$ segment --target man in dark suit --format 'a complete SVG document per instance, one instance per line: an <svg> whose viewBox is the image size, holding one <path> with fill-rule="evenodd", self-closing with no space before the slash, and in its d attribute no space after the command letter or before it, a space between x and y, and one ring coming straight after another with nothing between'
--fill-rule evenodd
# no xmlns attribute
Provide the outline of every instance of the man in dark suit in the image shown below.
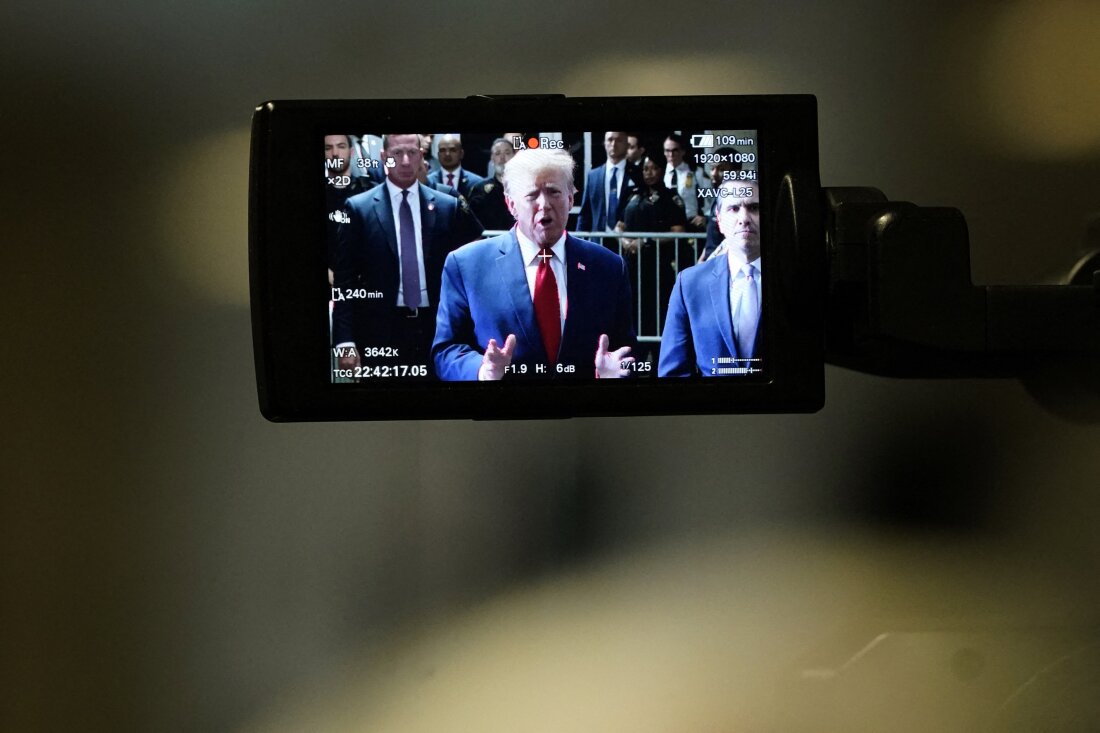
<svg viewBox="0 0 1100 733"><path fill-rule="evenodd" d="M433 184L441 183L456 189L463 197L468 198L473 187L483 182L484 178L465 169L461 165L464 155L464 151L460 137L454 134L449 133L438 136L437 158L440 166L439 170L431 172L428 180Z"/></svg>
<svg viewBox="0 0 1100 733"><path fill-rule="evenodd" d="M641 167L643 160L647 157L645 143L640 137L638 133L627 133L627 144L626 157L629 162L636 166Z"/></svg>
<svg viewBox="0 0 1100 733"><path fill-rule="evenodd" d="M375 183L368 175L357 175L356 167L351 164L353 156L358 157L358 148L354 143L351 135L338 134L324 136L326 188L326 217L327 221L326 252L326 261L328 268L328 285L333 285L334 279L333 270L338 237L339 227L344 218L343 210L347 200L374 187Z"/></svg>
<svg viewBox="0 0 1100 733"><path fill-rule="evenodd" d="M630 288L623 259L596 244L567 235L565 228L574 197L572 156L561 150L531 149L519 151L506 167L504 179L506 202L517 224L508 233L465 246L446 257L432 354L438 376L445 380L497 380L513 376L593 378L611 378L629 376L633 359L629 354L635 340L630 308Z"/></svg>
<svg viewBox="0 0 1100 733"><path fill-rule="evenodd" d="M624 214L627 203L639 185L640 174L636 166L626 159L627 145L627 132L605 132L604 147L607 154L607 162L591 171L586 179L577 225L579 231L604 232L614 232L623 228ZM616 240L604 238L603 243L611 248L617 244Z"/></svg>
<svg viewBox="0 0 1100 733"><path fill-rule="evenodd" d="M442 183L432 183L429 178L430 172L427 160L426 158L422 160L418 170L417 180L422 184L453 197L458 198L461 196L457 190L452 187ZM422 147L422 153L426 154L426 147Z"/></svg>
<svg viewBox="0 0 1100 733"><path fill-rule="evenodd" d="M760 363L759 323L763 300L760 253L760 223L759 198L755 181L728 181L719 186L718 226L725 238L718 253L700 264L686 269L678 277L670 298L662 339L658 367L659 377L702 375L715 376L754 369Z"/></svg>
<svg viewBox="0 0 1100 733"><path fill-rule="evenodd" d="M338 365L345 370L359 366L364 348L371 354L381 348L381 357L397 364L412 366L425 365L431 371L430 347L432 341L443 263L450 251L479 237L482 227L463 201L423 185L416 180L422 157L417 134L392 134L383 136L383 157L387 178L383 184L347 200L338 238L334 275L333 345L341 349Z"/></svg>

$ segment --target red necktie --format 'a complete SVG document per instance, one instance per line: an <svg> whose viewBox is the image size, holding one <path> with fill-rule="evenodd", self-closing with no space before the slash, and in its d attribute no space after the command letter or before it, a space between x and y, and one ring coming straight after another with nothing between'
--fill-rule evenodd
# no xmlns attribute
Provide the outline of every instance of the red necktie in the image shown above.
<svg viewBox="0 0 1100 733"><path fill-rule="evenodd" d="M536 274L534 298L534 310L544 346L550 363L556 364L561 338L560 302L556 279L549 263L553 256L550 249L542 248L538 256L540 260Z"/></svg>
<svg viewBox="0 0 1100 733"><path fill-rule="evenodd" d="M449 173L448 174L448 178L447 185L453 188L454 186L454 176L453 172Z"/></svg>

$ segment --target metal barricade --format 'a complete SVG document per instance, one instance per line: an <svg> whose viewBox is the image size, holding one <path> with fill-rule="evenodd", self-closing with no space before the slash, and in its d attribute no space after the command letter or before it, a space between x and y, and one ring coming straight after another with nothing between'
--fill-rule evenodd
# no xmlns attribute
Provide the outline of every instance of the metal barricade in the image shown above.
<svg viewBox="0 0 1100 733"><path fill-rule="evenodd" d="M633 292L637 338L638 342L660 343L664 322L664 314L667 309L666 295L662 287L662 248L672 247L672 279L684 268L696 264L697 256L681 257L680 241L703 240L706 236L698 233L650 232L641 231L603 232L579 232L568 232L577 237L603 244L605 240L614 240L614 247L605 244L629 262L631 256L635 259ZM643 326L649 319L643 317L643 302L648 299L642 295L643 276L642 254L646 247L652 247L655 266L655 280L652 286L654 332L643 332ZM635 239L642 240L636 255L624 254L623 239ZM489 237L504 233L508 230L485 230L484 236ZM698 248L693 242L691 249L694 254Z"/></svg>

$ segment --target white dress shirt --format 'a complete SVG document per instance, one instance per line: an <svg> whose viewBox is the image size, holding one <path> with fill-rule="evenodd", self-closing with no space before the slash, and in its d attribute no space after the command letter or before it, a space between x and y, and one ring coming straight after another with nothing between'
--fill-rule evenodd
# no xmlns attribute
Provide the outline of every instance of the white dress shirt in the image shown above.
<svg viewBox="0 0 1100 733"><path fill-rule="evenodd" d="M462 174L462 167L458 166L453 171L449 171L441 166L439 170L440 176L440 182L444 184L452 187L456 190L459 190ZM453 174L453 182L448 182L448 177Z"/></svg>
<svg viewBox="0 0 1100 733"><path fill-rule="evenodd" d="M686 162L682 162L676 169L677 181L674 191L683 199L686 217L689 221L698 214L697 184L695 175L690 167ZM672 189L671 176L673 168L671 164L666 163L666 169L664 179L665 186Z"/></svg>
<svg viewBox="0 0 1100 733"><path fill-rule="evenodd" d="M419 186L415 182L409 189L407 200L411 209L415 238L421 290L420 302L413 304L405 304L402 288L398 287L396 306L401 307L426 307L430 305L428 298L428 292L423 247L419 193ZM400 216L400 208L403 198L402 194L403 190L394 184L387 178L385 182L392 206L394 226L397 237L399 273L398 283L402 283L403 268L400 255L401 229Z"/></svg>
<svg viewBox="0 0 1100 733"><path fill-rule="evenodd" d="M617 212L612 212L609 205L610 201L611 190L612 171L617 171L616 178L617 196L623 189L623 184L625 173L626 159L624 158L616 164L612 165L609 159L605 168L604 191L604 197L606 217L606 230L615 232L618 221L617 216ZM624 202L620 199L619 204L624 206Z"/></svg>
<svg viewBox="0 0 1100 733"><path fill-rule="evenodd" d="M565 232L550 249L554 257L550 261L551 269L555 277L559 300L561 325L563 329L568 307L567 294L567 271L565 259ZM541 250L539 246L523 234L517 226L515 230L525 267L525 272L531 297L533 303L534 299L537 272L540 261L538 256Z"/></svg>
<svg viewBox="0 0 1100 733"><path fill-rule="evenodd" d="M730 309L734 333L734 341L737 342L737 326L739 321L741 301L748 282L747 278L742 268L746 263L741 259L727 255L730 272L730 285L729 289ZM758 258L748 263L753 269L753 277L755 281L758 299L757 313L761 313L760 305L763 301L762 288L761 260Z"/></svg>

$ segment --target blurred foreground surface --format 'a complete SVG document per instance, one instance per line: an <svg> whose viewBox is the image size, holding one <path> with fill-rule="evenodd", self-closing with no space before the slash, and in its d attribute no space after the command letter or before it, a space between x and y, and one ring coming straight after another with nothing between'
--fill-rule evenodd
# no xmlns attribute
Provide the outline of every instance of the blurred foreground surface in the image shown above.
<svg viewBox="0 0 1100 733"><path fill-rule="evenodd" d="M1100 682L1095 617L1086 611L1096 600L1064 586L1071 578L1050 575L1018 551L973 543L835 534L819 538L792 532L772 532L662 545L521 587L459 616L434 619L366 658L351 658L333 677L285 702L266 720L244 728L251 733L474 730L481 731L845 731L858 730L941 731L1092 730L1100 721L1100 704L1092 693Z"/></svg>

